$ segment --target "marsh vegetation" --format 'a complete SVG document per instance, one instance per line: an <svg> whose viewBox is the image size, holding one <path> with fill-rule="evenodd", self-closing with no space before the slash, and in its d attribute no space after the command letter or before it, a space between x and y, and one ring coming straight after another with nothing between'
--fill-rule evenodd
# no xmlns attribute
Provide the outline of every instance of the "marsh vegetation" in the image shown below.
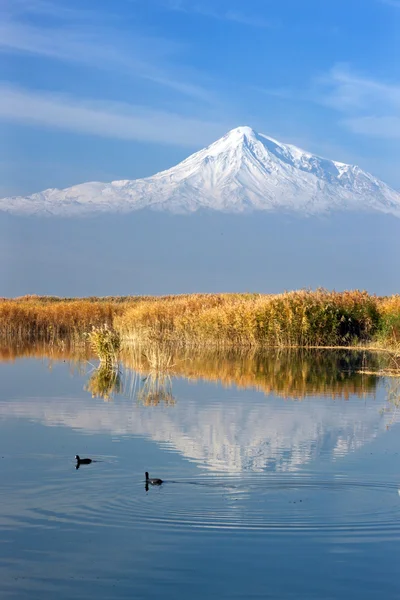
<svg viewBox="0 0 400 600"><path fill-rule="evenodd" d="M246 294L200 294L176 296L69 299L30 296L21 298L0 300L0 339L5 343L42 342L56 346L84 344L88 340L97 347L97 354L102 361L119 346L128 344L152 349L167 345L182 348L217 348L314 347L367 346L389 350L400 355L400 296L380 297L357 291L337 292L319 290L290 292L276 295ZM108 343L108 351L100 357Z"/></svg>

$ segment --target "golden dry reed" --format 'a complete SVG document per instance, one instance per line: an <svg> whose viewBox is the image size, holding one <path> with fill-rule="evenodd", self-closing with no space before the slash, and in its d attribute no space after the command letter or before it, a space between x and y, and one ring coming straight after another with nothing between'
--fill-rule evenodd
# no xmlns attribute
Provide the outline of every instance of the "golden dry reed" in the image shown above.
<svg viewBox="0 0 400 600"><path fill-rule="evenodd" d="M291 292L277 295L236 294L200 296L171 297L158 302L143 300L128 308L114 319L114 327L120 332L122 339L143 343L163 341L182 346L241 347L280 347L345 346L371 341L380 329L380 310L381 300L364 292L355 291L338 293L319 290L314 292L308 291Z"/></svg>
<svg viewBox="0 0 400 600"><path fill-rule="evenodd" d="M395 295L393 296L379 299L378 303L380 318L379 327L376 338L379 346L393 350L396 355L398 361L400 361L400 295Z"/></svg>
<svg viewBox="0 0 400 600"><path fill-rule="evenodd" d="M54 343L64 342L73 343L84 340L93 327L100 327L105 325L112 327L114 318L139 301L155 302L164 300L169 297L154 297L142 296L116 297L62 298L46 296L29 295L13 299L0 298L0 340L9 343L41 342Z"/></svg>
<svg viewBox="0 0 400 600"><path fill-rule="evenodd" d="M91 332L87 335L92 349L99 359L101 364L106 368L112 370L118 366L121 343L119 334L106 324L97 327L93 325Z"/></svg>
<svg viewBox="0 0 400 600"><path fill-rule="evenodd" d="M123 340L143 344L163 342L183 347L252 347L273 346L277 347L346 346L369 343L387 348L400 349L400 296L381 298L359 291L333 292L318 290L314 291L298 291L275 295L247 294L199 294L179 296L65 299L31 296L15 299L0 299L0 339L9 342L48 342L53 343L82 341L92 328L106 326L115 329Z"/></svg>
<svg viewBox="0 0 400 600"><path fill-rule="evenodd" d="M0 339L16 342L48 342L53 343L63 341L71 342L82 341L85 335L91 331L92 327L111 326L115 315L123 312L126 303L117 299L51 299L44 297L29 296L11 300L7 299L0 299Z"/></svg>

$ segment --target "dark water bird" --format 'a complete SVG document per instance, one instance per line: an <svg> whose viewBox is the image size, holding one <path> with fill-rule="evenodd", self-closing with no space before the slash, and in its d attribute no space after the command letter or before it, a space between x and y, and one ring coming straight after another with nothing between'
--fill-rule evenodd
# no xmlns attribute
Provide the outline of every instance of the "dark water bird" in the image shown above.
<svg viewBox="0 0 400 600"><path fill-rule="evenodd" d="M146 482L146 486L149 485L161 485L163 482L164 481L158 478L149 478L149 474L147 471L145 474Z"/></svg>
<svg viewBox="0 0 400 600"><path fill-rule="evenodd" d="M96 462L89 458L85 458L81 459L79 455L76 455L75 458L77 462L76 463L76 469L79 469L80 465L86 465Z"/></svg>

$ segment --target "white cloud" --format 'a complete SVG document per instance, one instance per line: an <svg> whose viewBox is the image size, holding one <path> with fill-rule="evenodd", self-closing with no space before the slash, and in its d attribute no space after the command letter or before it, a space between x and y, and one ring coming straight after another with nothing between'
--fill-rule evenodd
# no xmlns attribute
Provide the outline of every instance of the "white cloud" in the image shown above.
<svg viewBox="0 0 400 600"><path fill-rule="evenodd" d="M271 28L277 25L271 20L271 21L264 18L259 15L248 15L241 12L233 10L229 10L221 15L220 19L221 18L238 23L243 25L247 25L252 27L265 28Z"/></svg>
<svg viewBox="0 0 400 600"><path fill-rule="evenodd" d="M266 19L260 15L254 14L247 14L241 11L233 9L225 10L216 10L214 5L188 3L181 0L171 0L164 5L169 9L180 12L197 14L204 17L221 20L230 21L243 25L260 28L270 28L276 26L276 22L271 20Z"/></svg>
<svg viewBox="0 0 400 600"><path fill-rule="evenodd" d="M216 101L215 95L202 83L207 78L194 69L179 67L176 63L184 49L179 43L164 38L144 35L132 30L126 31L119 21L111 19L109 24L98 22L60 4L56 5L49 2L29 2L20 0L15 4L14 11L0 6L0 52L30 55L71 63L99 70L106 70L121 74L127 80L138 78L148 81L203 102L212 103ZM57 16L56 24L40 25L35 22L26 22L26 16L29 12Z"/></svg>
<svg viewBox="0 0 400 600"><path fill-rule="evenodd" d="M352 132L369 136L390 139L400 139L400 116L376 117L363 117L343 120L343 122Z"/></svg>
<svg viewBox="0 0 400 600"><path fill-rule="evenodd" d="M400 0L379 0L381 4L384 4L392 7L399 8L400 8Z"/></svg>
<svg viewBox="0 0 400 600"><path fill-rule="evenodd" d="M106 137L181 145L191 147L199 146L209 143L229 129L229 125L182 116L178 114L122 103L113 103L94 100L77 100L68 96L27 90L4 84L0 88L0 119L17 122Z"/></svg>
<svg viewBox="0 0 400 600"><path fill-rule="evenodd" d="M318 80L314 95L315 99L345 115L345 117L341 122L353 132L374 137L400 139L400 85L396 83L390 83L361 75L356 74L346 65L337 65L324 77Z"/></svg>
<svg viewBox="0 0 400 600"><path fill-rule="evenodd" d="M354 109L359 110L363 110L395 108L396 109L400 108L400 86L397 84L391 84L380 81L376 79L370 78L353 73L349 67L345 65L336 65L329 73L326 77L320 79L320 83L326 88L326 93L325 97L326 103L340 110L346 111Z"/></svg>
<svg viewBox="0 0 400 600"><path fill-rule="evenodd" d="M9 15L21 16L34 15L43 15L57 19L75 19L82 20L89 19L93 21L98 19L101 13L97 10L90 10L81 6L79 8L71 6L70 3L65 4L57 0L3 0L1 8L3 12Z"/></svg>

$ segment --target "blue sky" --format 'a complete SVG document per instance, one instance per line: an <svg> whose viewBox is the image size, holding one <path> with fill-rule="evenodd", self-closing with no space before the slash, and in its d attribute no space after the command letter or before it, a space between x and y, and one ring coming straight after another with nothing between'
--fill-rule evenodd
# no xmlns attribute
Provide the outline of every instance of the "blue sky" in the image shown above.
<svg viewBox="0 0 400 600"><path fill-rule="evenodd" d="M249 125L262 132L334 159L357 163L400 190L400 13L400 0L67 0L1 0L0 45L0 195L24 194L50 187L62 187L90 180L130 179L150 175L174 164L238 125Z"/></svg>

